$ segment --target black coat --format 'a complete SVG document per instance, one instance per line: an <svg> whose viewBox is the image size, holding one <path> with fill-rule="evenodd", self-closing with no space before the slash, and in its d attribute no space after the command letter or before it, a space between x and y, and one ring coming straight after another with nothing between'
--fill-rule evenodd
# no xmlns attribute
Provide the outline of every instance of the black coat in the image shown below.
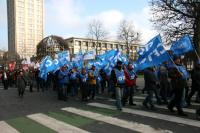
<svg viewBox="0 0 200 133"><path fill-rule="evenodd" d="M157 78L155 72L154 71L150 69L146 69L144 72L145 83L145 87L147 90L151 90L156 89Z"/></svg>
<svg viewBox="0 0 200 133"><path fill-rule="evenodd" d="M26 87L27 81L25 77L20 75L18 75L17 80L17 88L20 89L25 89Z"/></svg>
<svg viewBox="0 0 200 133"><path fill-rule="evenodd" d="M171 84L173 89L181 89L185 88L187 83L185 79L183 79L183 77L176 67L173 67L169 69L169 76L171 79Z"/></svg>
<svg viewBox="0 0 200 133"><path fill-rule="evenodd" d="M200 68L195 68L192 72L191 76L192 80L192 87L194 87L200 89Z"/></svg>

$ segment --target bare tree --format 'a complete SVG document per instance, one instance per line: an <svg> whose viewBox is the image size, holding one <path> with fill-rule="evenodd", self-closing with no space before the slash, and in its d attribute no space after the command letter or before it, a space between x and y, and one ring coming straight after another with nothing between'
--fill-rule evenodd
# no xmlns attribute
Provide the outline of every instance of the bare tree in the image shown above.
<svg viewBox="0 0 200 133"><path fill-rule="evenodd" d="M166 42L169 44L173 41L174 41L181 36L185 34L189 34L193 36L193 41L197 50L199 51L200 39L200 1L198 0L151 0L150 2L152 14L153 14L152 21L156 29L162 32Z"/></svg>
<svg viewBox="0 0 200 133"><path fill-rule="evenodd" d="M126 44L127 53L128 59L130 56L130 48L133 43L137 43L140 41L139 37L140 39L140 35L139 33L135 31L133 23L130 21L123 20L120 24L119 27L118 35L118 39L122 41Z"/></svg>
<svg viewBox="0 0 200 133"><path fill-rule="evenodd" d="M89 38L96 41L95 46L96 51L96 55L98 55L99 40L105 39L107 37L108 33L105 29L102 22L100 20L94 19L89 23L88 28L88 34Z"/></svg>

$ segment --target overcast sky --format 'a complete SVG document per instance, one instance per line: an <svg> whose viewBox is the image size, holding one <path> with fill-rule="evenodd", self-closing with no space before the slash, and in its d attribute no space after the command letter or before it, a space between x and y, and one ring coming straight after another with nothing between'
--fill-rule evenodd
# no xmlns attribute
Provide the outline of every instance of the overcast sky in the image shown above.
<svg viewBox="0 0 200 133"><path fill-rule="evenodd" d="M93 19L98 19L102 20L102 21L105 26L106 30L110 33L108 38L112 39L116 39L116 33L118 29L120 21L126 19L133 22L136 29L143 34L141 38L143 44L150 40L154 36L158 33L153 30L152 25L149 20L150 16L150 12L148 4L148 0L45 0L45 25L44 30L45 32L44 37L51 35L56 35L64 37L62 38L75 37L86 37L87 33L88 33L87 28L88 23ZM6 0L0 0L0 49L7 49L7 17Z"/></svg>

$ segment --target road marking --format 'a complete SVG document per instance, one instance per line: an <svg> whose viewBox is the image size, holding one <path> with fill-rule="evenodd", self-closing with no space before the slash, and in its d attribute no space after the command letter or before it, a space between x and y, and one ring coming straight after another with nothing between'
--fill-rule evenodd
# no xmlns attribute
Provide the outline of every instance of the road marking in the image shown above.
<svg viewBox="0 0 200 133"><path fill-rule="evenodd" d="M156 113L139 110L136 110L127 108L123 108L123 112L132 114L137 115L153 118L161 120L165 120L166 121L178 123L192 126L199 127L200 127L200 123L199 121L183 118L178 117L174 116L167 115ZM116 107L114 106L98 103L89 103L88 105L96 107L104 108L109 109L116 110Z"/></svg>
<svg viewBox="0 0 200 133"><path fill-rule="evenodd" d="M191 113L195 114L196 112L196 110L194 109L183 108L184 112ZM166 106L160 105L155 105L156 108L163 109L167 109L168 110ZM142 103L140 102L133 102L136 104L142 106ZM177 110L177 108L174 109Z"/></svg>
<svg viewBox="0 0 200 133"><path fill-rule="evenodd" d="M69 112L86 117L99 121L100 121L110 124L120 127L128 129L139 132L146 133L172 133L172 132L168 130L156 129L148 125L140 124L141 123L127 121L112 117L103 115L101 114L92 112L79 109L78 109L71 107L67 107L62 109L62 110Z"/></svg>
<svg viewBox="0 0 200 133"><path fill-rule="evenodd" d="M183 108L184 111L188 113L194 113L195 115L196 111L195 109ZM115 102L117 100L109 98L105 99L107 98L98 97L98 98L107 100L111 102ZM163 109L167 109L167 107L163 105L156 105L157 108ZM135 102L137 101L133 102L138 105L142 105L142 102ZM177 110L176 107L175 110ZM142 96L141 98L143 98Z"/></svg>
<svg viewBox="0 0 200 133"><path fill-rule="evenodd" d="M9 125L5 122L4 121L0 121L0 129L1 131L0 132L3 133L20 133L18 131Z"/></svg>
<svg viewBox="0 0 200 133"><path fill-rule="evenodd" d="M39 113L38 114L28 115L27 117L47 127L59 133L89 133L89 132L78 128L68 124L61 121L59 121L46 115Z"/></svg>
<svg viewBox="0 0 200 133"><path fill-rule="evenodd" d="M133 99L142 100L143 100L147 97L138 96L134 96ZM197 106L199 106L200 104L200 103L196 103L192 102L191 104ZM153 98L154 101L156 101L156 98ZM194 99L193 98L193 100L194 100Z"/></svg>

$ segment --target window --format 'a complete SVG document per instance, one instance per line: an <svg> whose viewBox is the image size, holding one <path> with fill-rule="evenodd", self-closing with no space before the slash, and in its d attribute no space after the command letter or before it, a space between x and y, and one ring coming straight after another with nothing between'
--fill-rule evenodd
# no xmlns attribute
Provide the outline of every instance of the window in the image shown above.
<svg viewBox="0 0 200 133"><path fill-rule="evenodd" d="M80 41L76 41L75 44L75 46L80 46L81 44L81 42Z"/></svg>
<svg viewBox="0 0 200 133"><path fill-rule="evenodd" d="M106 46L105 43L102 43L101 46L103 48L107 47Z"/></svg>
<svg viewBox="0 0 200 133"><path fill-rule="evenodd" d="M92 44L92 47L96 47L94 46L96 45L94 41Z"/></svg>
<svg viewBox="0 0 200 133"><path fill-rule="evenodd" d="M86 42L82 42L82 46L86 46Z"/></svg>
<svg viewBox="0 0 200 133"><path fill-rule="evenodd" d="M134 46L134 50L137 50L139 48L136 46Z"/></svg>

